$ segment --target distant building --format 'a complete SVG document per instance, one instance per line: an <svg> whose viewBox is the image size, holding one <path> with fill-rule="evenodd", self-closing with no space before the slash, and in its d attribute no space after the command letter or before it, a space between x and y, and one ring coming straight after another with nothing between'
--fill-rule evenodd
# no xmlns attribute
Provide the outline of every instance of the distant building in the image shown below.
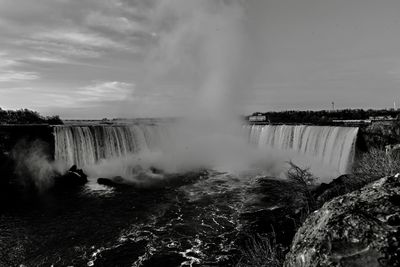
<svg viewBox="0 0 400 267"><path fill-rule="evenodd" d="M367 124L371 123L371 122L370 118L369 120L357 120L359 119L347 120L335 119L331 121L335 123L352 124L360 124L367 123Z"/></svg>
<svg viewBox="0 0 400 267"><path fill-rule="evenodd" d="M390 116L372 116L368 118L370 119L368 120L375 121L387 121L394 120L396 119Z"/></svg>
<svg viewBox="0 0 400 267"><path fill-rule="evenodd" d="M255 113L251 115L248 120L251 122L266 122L267 120L267 116L261 113Z"/></svg>

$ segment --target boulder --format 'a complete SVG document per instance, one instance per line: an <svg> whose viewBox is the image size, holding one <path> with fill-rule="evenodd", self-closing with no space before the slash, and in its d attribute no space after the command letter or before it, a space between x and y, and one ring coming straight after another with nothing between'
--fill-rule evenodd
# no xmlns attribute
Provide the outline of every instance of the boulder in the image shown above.
<svg viewBox="0 0 400 267"><path fill-rule="evenodd" d="M318 205L321 206L326 202L334 198L335 197L343 195L354 191L359 189L372 182L374 180L370 178L361 177L357 175L349 174L344 174L333 180L329 183L322 183L314 189L313 188L312 194Z"/></svg>
<svg viewBox="0 0 400 267"><path fill-rule="evenodd" d="M119 188L125 187L127 186L141 188L156 188L175 187L183 185L189 183L206 176L208 173L203 170L181 173L166 173L161 170L154 167L151 167L147 169L140 167L138 171L134 175L128 179L120 176L118 176L107 178L103 177L97 179L97 183L102 185Z"/></svg>
<svg viewBox="0 0 400 267"><path fill-rule="evenodd" d="M62 189L67 188L82 186L88 182L87 176L83 171L82 169L78 169L76 165L73 165L65 174L54 178L54 187Z"/></svg>
<svg viewBox="0 0 400 267"><path fill-rule="evenodd" d="M400 177L399 175L392 177L385 177L356 191L335 198L324 204L322 208L311 214L297 232L292 243L290 251L286 256L284 266L288 267L331 266L400 266Z"/></svg>
<svg viewBox="0 0 400 267"><path fill-rule="evenodd" d="M126 182L125 181L121 176L115 176L117 177L107 178L98 178L97 180L98 184L109 186L116 187L123 185L133 185L135 184L130 184Z"/></svg>

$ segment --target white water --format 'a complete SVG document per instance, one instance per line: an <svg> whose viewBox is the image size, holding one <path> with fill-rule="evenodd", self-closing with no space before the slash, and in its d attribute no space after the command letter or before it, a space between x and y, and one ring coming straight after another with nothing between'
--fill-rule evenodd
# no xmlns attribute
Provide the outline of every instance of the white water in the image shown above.
<svg viewBox="0 0 400 267"><path fill-rule="evenodd" d="M273 171L274 176L284 171L283 167L289 159L303 167L311 167L312 171L321 176L334 176L350 172L353 161L358 128L350 127L331 127L327 126L283 125L249 126L250 143L255 144L259 148L254 151L241 137L230 139L229 131L226 135L209 138L199 129L195 128L189 136L181 133L179 127L166 127L166 125L148 124L138 125L101 125L79 126L58 126L54 128L55 140L55 160L63 163L66 168L75 164L81 168L90 169L93 175L124 176L130 176L132 172L131 167L139 165L143 167L156 166L166 171L177 171L204 166L214 167L218 168L222 165L238 168L245 168L256 163L269 171ZM256 153L265 151L268 153L260 154Z"/></svg>
<svg viewBox="0 0 400 267"><path fill-rule="evenodd" d="M349 172L354 159L356 137L357 139L358 128L354 127L311 126L301 125L269 125L261 126L255 125L250 127L250 142L261 148L266 147L273 148L284 151L293 151L302 155L306 155L313 158L343 174Z"/></svg>
<svg viewBox="0 0 400 267"><path fill-rule="evenodd" d="M162 145L162 139L165 139L168 135L162 126L154 125L121 125L115 126L92 125L88 126L57 126L54 128L55 140L55 157L56 161L60 161L69 166L76 164L78 167L82 167L94 164L103 159L119 158L134 153L151 151L155 148L160 148Z"/></svg>

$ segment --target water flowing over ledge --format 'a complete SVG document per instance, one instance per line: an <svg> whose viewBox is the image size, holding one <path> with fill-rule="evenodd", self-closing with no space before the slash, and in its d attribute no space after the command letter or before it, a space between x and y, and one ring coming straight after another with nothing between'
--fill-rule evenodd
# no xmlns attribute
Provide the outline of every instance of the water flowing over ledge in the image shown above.
<svg viewBox="0 0 400 267"><path fill-rule="evenodd" d="M307 155L317 159L339 171L341 174L349 172L354 159L356 139L358 131L358 127L342 127L320 126L296 125L266 125L264 126L254 125L250 127L250 142L260 147L269 147L281 150L288 150L296 152L300 154Z"/></svg>
<svg viewBox="0 0 400 267"><path fill-rule="evenodd" d="M84 126L70 125L54 127L55 145L54 158L70 166L75 164L81 167L94 164L103 159L116 158L130 154L135 154L145 151L159 150L172 142L170 128L163 124L137 124L133 125L94 125ZM309 157L335 170L341 174L348 173L351 169L355 153L355 147L358 131L358 127L343 127L296 125L255 125L246 127L250 143L261 149L269 148L292 152Z"/></svg>
<svg viewBox="0 0 400 267"><path fill-rule="evenodd" d="M145 150L151 150L156 147L160 147L163 138L166 138L167 133L164 127L157 125L123 125L113 126L92 125L88 126L57 126L54 128L55 142L55 159L64 163L70 166L75 164L81 167L93 164L102 159L106 159L120 157L132 153L136 153Z"/></svg>

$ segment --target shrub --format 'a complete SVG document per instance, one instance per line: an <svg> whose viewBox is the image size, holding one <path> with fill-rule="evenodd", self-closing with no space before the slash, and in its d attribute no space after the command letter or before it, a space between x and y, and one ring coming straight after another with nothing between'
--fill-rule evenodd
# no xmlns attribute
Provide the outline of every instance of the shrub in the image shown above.
<svg viewBox="0 0 400 267"><path fill-rule="evenodd" d="M47 123L53 125L59 125L63 124L63 122L58 115L54 115L56 116L52 116L46 117L46 119Z"/></svg>
<svg viewBox="0 0 400 267"><path fill-rule="evenodd" d="M307 205L308 213L316 208L316 203L312 194L311 189L314 186L317 179L310 171L310 168L303 169L298 166L290 161L288 163L290 167L287 172L287 178L291 181L297 186L298 192L305 198Z"/></svg>
<svg viewBox="0 0 400 267"><path fill-rule="evenodd" d="M363 154L360 160L356 162L353 172L357 179L365 184L380 178L387 176L391 176L396 174L400 172L400 153L397 151L391 151L387 153L379 149L373 148L368 152Z"/></svg>
<svg viewBox="0 0 400 267"><path fill-rule="evenodd" d="M282 266L284 261L284 250L282 246L276 242L274 235L271 239L269 236L255 235L257 236L250 236L246 242L244 247L241 251L241 257L239 261L236 265L238 267L278 267Z"/></svg>

